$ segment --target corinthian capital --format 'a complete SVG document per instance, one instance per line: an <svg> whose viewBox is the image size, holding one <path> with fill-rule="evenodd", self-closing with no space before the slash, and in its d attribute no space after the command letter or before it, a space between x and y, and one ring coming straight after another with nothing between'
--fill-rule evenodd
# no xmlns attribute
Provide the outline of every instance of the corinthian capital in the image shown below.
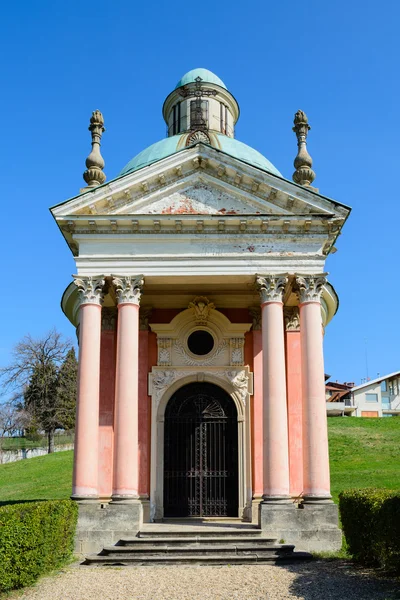
<svg viewBox="0 0 400 600"><path fill-rule="evenodd" d="M286 276L276 275L278 276L257 276L256 281L256 286L259 292L261 299L261 303L270 302L282 302L282 299L285 287L288 281L288 277Z"/></svg>
<svg viewBox="0 0 400 600"><path fill-rule="evenodd" d="M117 294L118 304L126 303L130 303L139 305L140 303L141 294L144 281L143 275L135 276L116 276L112 275L112 280Z"/></svg>
<svg viewBox="0 0 400 600"><path fill-rule="evenodd" d="M75 285L77 286L81 304L94 304L101 305L104 295L103 289L104 287L105 281L104 277L100 276L73 276Z"/></svg>
<svg viewBox="0 0 400 600"><path fill-rule="evenodd" d="M320 275L300 276L296 276L296 283L298 288L298 292L299 299L301 303L308 302L319 302L322 292L323 287L326 282L326 277L324 273Z"/></svg>

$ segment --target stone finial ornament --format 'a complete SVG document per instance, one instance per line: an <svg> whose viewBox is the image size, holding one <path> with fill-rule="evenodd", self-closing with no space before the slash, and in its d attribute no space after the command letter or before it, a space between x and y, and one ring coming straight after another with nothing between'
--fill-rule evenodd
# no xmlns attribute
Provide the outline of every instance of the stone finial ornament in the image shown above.
<svg viewBox="0 0 400 600"><path fill-rule="evenodd" d="M95 110L90 119L89 131L91 131L92 139L92 149L86 160L86 165L87 169L82 176L89 187L95 187L104 183L106 179L106 175L103 171L105 164L104 160L100 152L100 143L103 132L105 132L103 115L99 110Z"/></svg>
<svg viewBox="0 0 400 600"><path fill-rule="evenodd" d="M312 167L312 159L307 150L306 140L307 138L308 132L311 128L308 123L308 119L304 111L298 110L295 115L294 120L294 125L293 130L296 134L298 142L298 152L294 161L294 165L296 170L293 174L292 179L298 184L305 186L311 185L315 178L315 174L311 167Z"/></svg>

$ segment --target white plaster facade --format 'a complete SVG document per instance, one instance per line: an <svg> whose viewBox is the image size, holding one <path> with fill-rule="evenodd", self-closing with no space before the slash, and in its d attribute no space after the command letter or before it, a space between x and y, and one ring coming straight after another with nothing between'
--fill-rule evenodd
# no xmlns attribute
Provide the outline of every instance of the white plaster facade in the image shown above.
<svg viewBox="0 0 400 600"><path fill-rule="evenodd" d="M236 406L238 422L238 449L239 463L238 482L239 490L238 515L245 520L251 520L252 498L250 448L251 433L250 400L253 390L253 375L244 363L244 334L251 329L252 323L232 323L205 298L200 298L200 305L204 310L199 314L198 301L191 303L191 307L181 312L168 324L151 324L151 330L157 334L158 350L158 367L153 367L149 377L149 394L152 398L152 431L156 433L152 437L150 511L151 520L160 520L163 516L164 431L164 414L168 401L177 389L192 382L207 382L215 384L226 391L230 395ZM192 332L201 330L206 331L214 338L214 345L211 351L202 357L190 352L187 341Z"/></svg>

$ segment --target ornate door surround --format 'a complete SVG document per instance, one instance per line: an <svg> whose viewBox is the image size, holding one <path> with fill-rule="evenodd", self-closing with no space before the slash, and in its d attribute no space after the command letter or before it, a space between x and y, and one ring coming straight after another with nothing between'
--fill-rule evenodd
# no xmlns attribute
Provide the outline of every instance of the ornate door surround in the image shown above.
<svg viewBox="0 0 400 600"><path fill-rule="evenodd" d="M236 406L238 427L238 503L239 517L251 520L252 487L251 482L250 397L253 392L253 376L248 366L244 366L244 333L250 330L252 323L231 323L207 298L199 297L190 302L188 309L181 312L169 324L150 324L151 329L157 334L158 352L158 364L149 374L149 394L152 400L151 437L151 468L150 517L152 521L162 519L164 515L164 425L165 411L169 400L178 389L190 383L199 382L207 382L217 385L229 394ZM213 338L212 349L205 354L195 354L191 351L190 336L195 331L205 331Z"/></svg>

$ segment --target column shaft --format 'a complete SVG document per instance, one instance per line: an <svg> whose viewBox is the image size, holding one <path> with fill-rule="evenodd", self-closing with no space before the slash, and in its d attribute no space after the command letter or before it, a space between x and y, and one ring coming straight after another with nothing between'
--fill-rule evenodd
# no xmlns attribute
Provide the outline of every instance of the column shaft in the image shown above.
<svg viewBox="0 0 400 600"><path fill-rule="evenodd" d="M263 354L263 428L264 450L263 462L264 476L264 485L263 496L265 500L277 498L287 498L289 494L288 430L287 415L285 361L283 303L275 301L262 303L262 332Z"/></svg>
<svg viewBox="0 0 400 600"><path fill-rule="evenodd" d="M73 483L72 494L74 498L96 498L98 494L98 447L99 425L99 388L100 366L101 316L101 307L98 303L81 304L80 312L79 355L78 378L77 411L76 420Z"/></svg>
<svg viewBox="0 0 400 600"><path fill-rule="evenodd" d="M304 496L311 499L330 498L330 486L329 457L324 375L323 344L321 310L320 301L300 303L301 341L302 366L303 418L303 449L304 471Z"/></svg>
<svg viewBox="0 0 400 600"><path fill-rule="evenodd" d="M118 305L117 361L116 366L116 395L114 445L114 474L113 497L120 498L138 498L138 345L139 323L139 308L137 304L124 303Z"/></svg>
<svg viewBox="0 0 400 600"><path fill-rule="evenodd" d="M253 330L253 360L254 382L253 405L253 493L253 497L259 499L262 497L264 489L263 482L263 366L262 343L262 334L261 330Z"/></svg>

